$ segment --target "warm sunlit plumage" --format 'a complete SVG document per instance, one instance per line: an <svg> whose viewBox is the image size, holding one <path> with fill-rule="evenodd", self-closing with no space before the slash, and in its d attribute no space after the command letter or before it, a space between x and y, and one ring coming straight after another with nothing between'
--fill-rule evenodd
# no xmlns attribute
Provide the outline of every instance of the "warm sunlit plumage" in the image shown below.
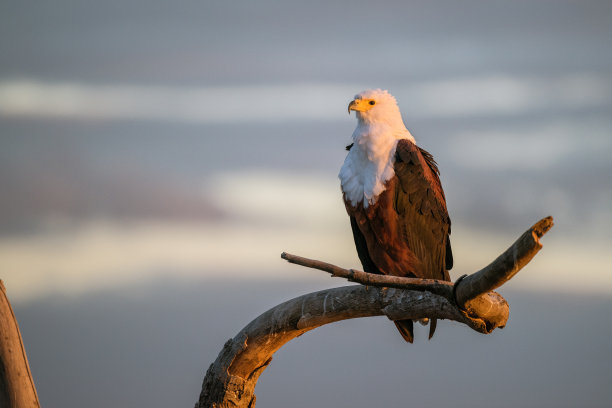
<svg viewBox="0 0 612 408"><path fill-rule="evenodd" d="M347 147L348 154L339 174L346 208L349 215L358 254L365 271L390 275L449 280L448 270L452 267L452 256L449 239L450 222L436 164L431 155L416 145L414 139L404 124L395 98L386 91L378 89L361 92L349 105L347 110L357 112L358 125L353 134L353 143ZM404 339L412 343L412 320L395 322ZM434 332L436 323L434 319L430 326L430 337Z"/></svg>

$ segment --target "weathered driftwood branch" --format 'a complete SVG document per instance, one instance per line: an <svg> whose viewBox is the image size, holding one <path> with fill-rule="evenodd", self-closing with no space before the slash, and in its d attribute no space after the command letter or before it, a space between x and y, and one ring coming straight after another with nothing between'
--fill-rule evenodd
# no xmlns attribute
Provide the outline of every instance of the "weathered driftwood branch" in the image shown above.
<svg viewBox="0 0 612 408"><path fill-rule="evenodd" d="M458 304L463 305L469 300L499 287L509 280L533 258L542 247L539 239L553 227L553 218L550 216L541 220L535 224L529 229L510 247L489 265L477 272L461 280L456 289L456 295Z"/></svg>
<svg viewBox="0 0 612 408"><path fill-rule="evenodd" d="M13 408L36 408L40 406L21 337L20 331L2 281L0 279L0 407Z"/></svg>
<svg viewBox="0 0 612 408"><path fill-rule="evenodd" d="M337 266L284 253L282 257L291 262L317 268L365 285L340 287L307 294L278 305L256 318L225 344L222 351L206 373L197 407L255 407L254 389L259 376L271 361L273 354L287 342L305 332L326 324L346 319L370 316L384 315L393 320L431 318L454 320L465 324L480 333L489 333L497 327L504 327L509 314L509 307L504 298L491 290L501 285L517 273L542 248L538 239L552 227L552 218L548 217L538 222L517 240L511 247L488 266L458 282L454 297L452 283L442 281L401 278L368 274L360 271L343 269Z"/></svg>
<svg viewBox="0 0 612 408"><path fill-rule="evenodd" d="M489 315L491 310L487 304L486 297L481 296L501 286L509 280L533 258L542 247L539 240L553 225L553 220L550 216L540 220L524 233L503 253L491 263L476 273L466 276L455 283L431 279L410 278L373 274L353 269L346 269L324 262L282 252L281 257L291 263L328 272L334 277L339 277L368 286L390 287L430 292L442 296L455 303L459 308L467 311L473 316L487 317L502 316L497 314ZM485 314L486 308L490 311ZM504 325L498 323L497 327Z"/></svg>

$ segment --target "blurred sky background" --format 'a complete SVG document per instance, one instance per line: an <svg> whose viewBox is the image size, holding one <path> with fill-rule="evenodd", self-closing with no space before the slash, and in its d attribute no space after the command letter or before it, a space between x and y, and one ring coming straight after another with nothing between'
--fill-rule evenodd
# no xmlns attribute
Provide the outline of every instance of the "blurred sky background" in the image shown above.
<svg viewBox="0 0 612 408"><path fill-rule="evenodd" d="M336 178L357 120L346 115L346 104L362 89L383 87L396 96L406 124L419 143L437 158L453 224L454 278L485 266L536 220L553 214L556 226L543 240L545 250L501 291L511 303L511 317L507 328L485 337L457 324L442 321L433 340L426 342L426 329L417 329L417 344L407 346L385 318L338 323L306 334L281 349L257 386L258 407L371 406L541 407L610 406L612 378L611 314L612 310L612 3L608 1L337 1L92 1L59 0L51 2L1 2L0 12L0 272L19 321L43 407L193 406L205 371L227 340L263 311L293 296L345 283L280 261L282 250L350 267L359 267Z"/></svg>

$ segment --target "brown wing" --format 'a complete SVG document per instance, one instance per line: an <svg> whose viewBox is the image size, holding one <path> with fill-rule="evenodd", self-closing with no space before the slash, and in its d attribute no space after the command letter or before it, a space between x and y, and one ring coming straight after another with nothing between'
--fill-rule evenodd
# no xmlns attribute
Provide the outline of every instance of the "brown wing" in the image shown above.
<svg viewBox="0 0 612 408"><path fill-rule="evenodd" d="M450 280L448 273L453 263L449 237L450 231L450 219L447 212L444 195L439 178L439 172L433 157L427 152L408 140L400 140L397 145L394 168L396 176L387 182L386 189L379 197L377 202L366 209L361 205L353 206L345 199L346 208L349 214L355 242L360 260L366 272ZM402 337L408 342L413 343L413 320L402 320L395 323ZM429 337L433 336L436 326L436 319L431 319ZM353 146L349 144L347 151Z"/></svg>
<svg viewBox="0 0 612 408"><path fill-rule="evenodd" d="M398 142L396 152L396 162L394 168L398 181L396 185L393 205L398 214L399 229L406 245L414 254L420 262L420 267L415 271L418 277L427 278L450 280L447 270L452 267L452 255L449 238L450 230L450 220L446 207L445 199L439 178L439 172L433 157L427 152L405 138Z"/></svg>

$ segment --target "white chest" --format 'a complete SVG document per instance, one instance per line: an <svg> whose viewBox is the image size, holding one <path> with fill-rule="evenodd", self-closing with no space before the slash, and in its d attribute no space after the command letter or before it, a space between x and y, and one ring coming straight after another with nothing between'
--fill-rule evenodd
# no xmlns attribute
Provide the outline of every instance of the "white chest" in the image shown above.
<svg viewBox="0 0 612 408"><path fill-rule="evenodd" d="M356 129L353 135L354 146L350 149L339 174L342 191L353 206L362 203L365 208L376 202L378 196L384 191L386 182L394 176L395 150L399 139L408 138L413 139L407 130L399 132L383 127L363 126Z"/></svg>

